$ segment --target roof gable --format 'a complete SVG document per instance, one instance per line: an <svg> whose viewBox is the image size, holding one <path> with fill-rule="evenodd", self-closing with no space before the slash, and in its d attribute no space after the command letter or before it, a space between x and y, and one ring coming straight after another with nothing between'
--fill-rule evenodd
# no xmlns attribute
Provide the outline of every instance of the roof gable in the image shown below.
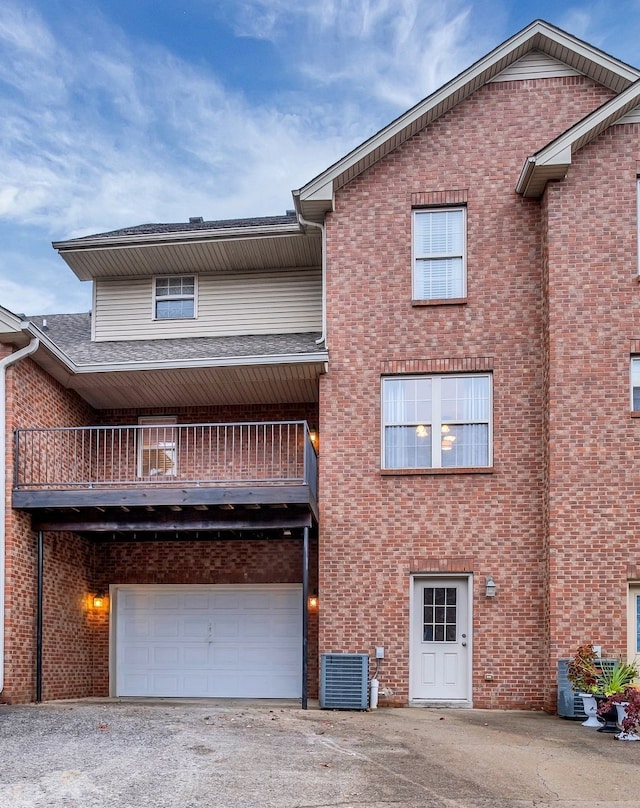
<svg viewBox="0 0 640 808"><path fill-rule="evenodd" d="M626 115L640 105L640 79L580 121L526 160L517 184L516 191L526 197L540 197L544 191L547 181L564 179L572 160L572 155L589 143L608 128L621 120Z"/></svg>
<svg viewBox="0 0 640 808"><path fill-rule="evenodd" d="M543 21L537 20L512 37L432 94L399 117L293 194L297 210L309 221L322 221L326 212L332 208L334 192L350 181L487 83L494 79L528 54L536 51L566 65L571 69L619 93L640 78L640 72L611 56Z"/></svg>

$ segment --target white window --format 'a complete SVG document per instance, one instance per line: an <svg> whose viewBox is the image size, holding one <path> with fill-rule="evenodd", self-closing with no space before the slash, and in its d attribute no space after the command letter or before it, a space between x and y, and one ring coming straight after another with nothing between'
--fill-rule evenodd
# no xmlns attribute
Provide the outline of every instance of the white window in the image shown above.
<svg viewBox="0 0 640 808"><path fill-rule="evenodd" d="M640 358L633 358L631 364L631 406L633 411L640 411Z"/></svg>
<svg viewBox="0 0 640 808"><path fill-rule="evenodd" d="M413 216L413 300L460 299L466 297L466 234L466 208L414 209Z"/></svg>
<svg viewBox="0 0 640 808"><path fill-rule="evenodd" d="M155 308L154 315L155 319L189 319L195 317L195 299L196 283L195 276L181 276L159 277L155 279Z"/></svg>
<svg viewBox="0 0 640 808"><path fill-rule="evenodd" d="M491 465L491 376L487 374L467 375L383 377L382 397L383 417L383 469L460 468L487 467Z"/></svg>
<svg viewBox="0 0 640 808"><path fill-rule="evenodd" d="M138 423L145 427L138 430L138 476L148 478L173 477L177 476L176 435L176 416L149 416L139 418Z"/></svg>

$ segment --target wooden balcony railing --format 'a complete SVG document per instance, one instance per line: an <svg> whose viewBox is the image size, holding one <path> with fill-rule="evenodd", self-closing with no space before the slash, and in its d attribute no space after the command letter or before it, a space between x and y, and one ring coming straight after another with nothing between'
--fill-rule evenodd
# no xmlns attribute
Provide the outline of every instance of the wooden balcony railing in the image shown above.
<svg viewBox="0 0 640 808"><path fill-rule="evenodd" d="M308 485L313 495L317 495L317 458L307 423L303 421L281 422L198 424L161 424L130 426L104 426L15 430L14 490L60 490L76 488L183 486Z"/></svg>

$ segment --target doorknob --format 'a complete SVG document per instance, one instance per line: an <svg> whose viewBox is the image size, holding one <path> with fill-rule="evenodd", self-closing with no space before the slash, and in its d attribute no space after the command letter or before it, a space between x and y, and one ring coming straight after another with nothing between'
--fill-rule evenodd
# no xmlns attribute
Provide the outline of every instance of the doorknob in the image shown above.
<svg viewBox="0 0 640 808"><path fill-rule="evenodd" d="M466 647L467 645L468 644L464 641L461 643L462 647Z"/></svg>

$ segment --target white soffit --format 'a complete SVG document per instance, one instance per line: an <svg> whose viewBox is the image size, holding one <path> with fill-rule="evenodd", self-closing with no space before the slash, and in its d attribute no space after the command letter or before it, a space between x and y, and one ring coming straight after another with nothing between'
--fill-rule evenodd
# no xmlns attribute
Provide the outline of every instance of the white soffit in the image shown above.
<svg viewBox="0 0 640 808"><path fill-rule="evenodd" d="M297 209L305 218L322 221L325 212L331 209L334 192L484 85L494 79L530 53L537 52L565 65L576 73L584 75L618 93L640 78L639 71L539 19L532 23L435 92L409 110L293 194Z"/></svg>
<svg viewBox="0 0 640 808"><path fill-rule="evenodd" d="M516 191L526 197L540 197L544 191L547 182L551 180L559 180L564 178L572 161L572 155L597 137L609 127L622 121L629 112L637 108L640 101L640 79L576 124L537 153L527 158L516 186Z"/></svg>
<svg viewBox="0 0 640 808"><path fill-rule="evenodd" d="M198 232L198 238L192 237L182 239L174 235L172 241L163 236L139 237L137 242L132 236L124 243L110 243L106 238L66 243L73 246L57 248L61 256L80 280L129 276L149 276L170 273L228 272L238 270L287 268L319 266L321 262L321 238L313 231L304 234L297 226L291 232L240 238L204 237Z"/></svg>

